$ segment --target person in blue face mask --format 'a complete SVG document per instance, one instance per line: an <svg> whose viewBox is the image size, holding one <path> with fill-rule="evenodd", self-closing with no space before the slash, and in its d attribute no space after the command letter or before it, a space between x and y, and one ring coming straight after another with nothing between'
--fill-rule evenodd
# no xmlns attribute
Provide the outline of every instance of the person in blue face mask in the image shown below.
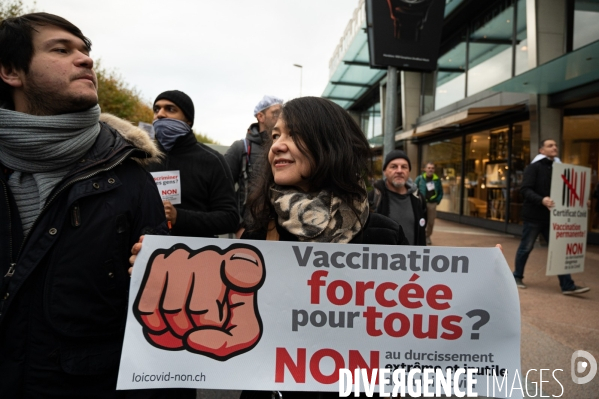
<svg viewBox="0 0 599 399"><path fill-rule="evenodd" d="M239 219L232 176L223 155L203 144L198 142L192 130L195 114L193 102L189 96L178 90L164 91L155 99L153 107L155 136L160 148L165 155L160 164L155 164L148 167L149 172L166 172L180 183L180 189L175 196L176 200L163 199L165 213L171 229L171 234L181 236L210 237L235 232ZM164 187L165 191L172 192L171 187Z"/></svg>

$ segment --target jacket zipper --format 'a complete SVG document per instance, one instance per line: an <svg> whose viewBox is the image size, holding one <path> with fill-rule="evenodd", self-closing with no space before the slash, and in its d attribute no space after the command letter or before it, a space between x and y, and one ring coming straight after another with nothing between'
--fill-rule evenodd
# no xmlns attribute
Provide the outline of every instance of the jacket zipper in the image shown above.
<svg viewBox="0 0 599 399"><path fill-rule="evenodd" d="M5 280L9 279L13 276L16 265L14 261L13 254L12 226L12 216L10 208L10 203L8 195L8 189L6 183L2 180L2 184L4 188L5 198L7 206L8 216L8 224L9 246L9 259L10 265L8 270L4 278ZM0 292L1 295L0 300L0 315L2 314L5 303L8 298L8 291L3 291L5 292ZM3 286L7 289L9 285L5 285L3 281Z"/></svg>
<svg viewBox="0 0 599 399"><path fill-rule="evenodd" d="M102 172L108 171L112 169L118 165L130 155L136 149L131 149L126 153L118 160L112 164L108 168L99 169L85 176L77 178L72 180L67 183L56 192L46 203L40 212L23 241L17 253L16 259L18 259L28 238L30 234L34 229L38 221L44 212L58 195L73 184L80 181L88 179ZM16 267L16 263L11 265L12 273L9 277L14 273L14 268Z"/></svg>
<svg viewBox="0 0 599 399"><path fill-rule="evenodd" d="M9 248L9 257L10 265L9 269L7 273L4 277L12 277L16 264L13 257L13 251L12 228L12 217L8 195L8 189L6 183L2 180L2 184L4 187L4 191L7 208L8 214Z"/></svg>

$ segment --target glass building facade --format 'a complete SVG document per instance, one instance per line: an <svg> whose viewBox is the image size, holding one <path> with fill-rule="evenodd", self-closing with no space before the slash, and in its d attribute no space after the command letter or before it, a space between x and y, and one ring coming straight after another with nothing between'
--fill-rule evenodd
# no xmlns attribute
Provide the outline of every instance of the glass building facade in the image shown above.
<svg viewBox="0 0 599 399"><path fill-rule="evenodd" d="M414 90L414 80L401 80L398 94L399 114L395 146L408 152L412 160L414 179L426 162L434 161L444 189L444 198L438 207L438 217L504 232L520 234L522 227L522 199L520 192L524 170L537 153L540 141L549 137L557 141L562 162L590 167L592 190L599 184L599 56L599 0L495 0L483 2L472 0L446 0L445 19L436 71L420 73L419 88ZM345 103L338 102L357 117L372 146L378 153L375 163L379 174L382 149L386 71L378 69L379 75L369 82L363 94ZM599 244L599 200L588 198L592 201L589 225L589 242ZM419 114L411 118L400 100L419 97ZM349 59L345 56L346 65L359 64L360 59ZM323 94L334 93L333 86Z"/></svg>
<svg viewBox="0 0 599 399"><path fill-rule="evenodd" d="M448 48L439 57L436 74L435 109L440 109L457 101L482 91L523 72L529 69L526 24L526 0L518 0L517 2L507 1L501 1L473 20L444 45Z"/></svg>

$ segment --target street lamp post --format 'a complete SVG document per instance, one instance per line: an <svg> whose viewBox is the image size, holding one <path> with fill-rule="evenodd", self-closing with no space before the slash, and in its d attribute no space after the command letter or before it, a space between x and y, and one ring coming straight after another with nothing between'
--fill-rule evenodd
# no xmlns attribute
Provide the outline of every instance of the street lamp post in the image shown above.
<svg viewBox="0 0 599 399"><path fill-rule="evenodd" d="M302 80L303 70L303 66L299 64L293 64L293 66L299 68L300 70L300 93L299 97L303 96L302 95Z"/></svg>

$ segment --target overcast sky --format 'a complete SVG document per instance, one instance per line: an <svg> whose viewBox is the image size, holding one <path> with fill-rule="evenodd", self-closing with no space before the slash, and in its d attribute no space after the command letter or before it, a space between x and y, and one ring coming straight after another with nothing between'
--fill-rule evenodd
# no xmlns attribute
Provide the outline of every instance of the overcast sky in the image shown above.
<svg viewBox="0 0 599 399"><path fill-rule="evenodd" d="M92 59L101 59L103 67L117 71L129 85L136 88L149 104L162 91L176 89L184 91L193 99L195 106L195 118L194 129L226 145L245 136L248 126L254 122L253 109L264 94L276 95L286 100L300 96L300 70L292 64L303 65L302 95L321 96L328 81L328 63L359 1L353 0L105 0L98 1L66 0L36 0L36 10L57 14L77 25L92 41ZM25 5L32 6L34 0L24 0Z"/></svg>

